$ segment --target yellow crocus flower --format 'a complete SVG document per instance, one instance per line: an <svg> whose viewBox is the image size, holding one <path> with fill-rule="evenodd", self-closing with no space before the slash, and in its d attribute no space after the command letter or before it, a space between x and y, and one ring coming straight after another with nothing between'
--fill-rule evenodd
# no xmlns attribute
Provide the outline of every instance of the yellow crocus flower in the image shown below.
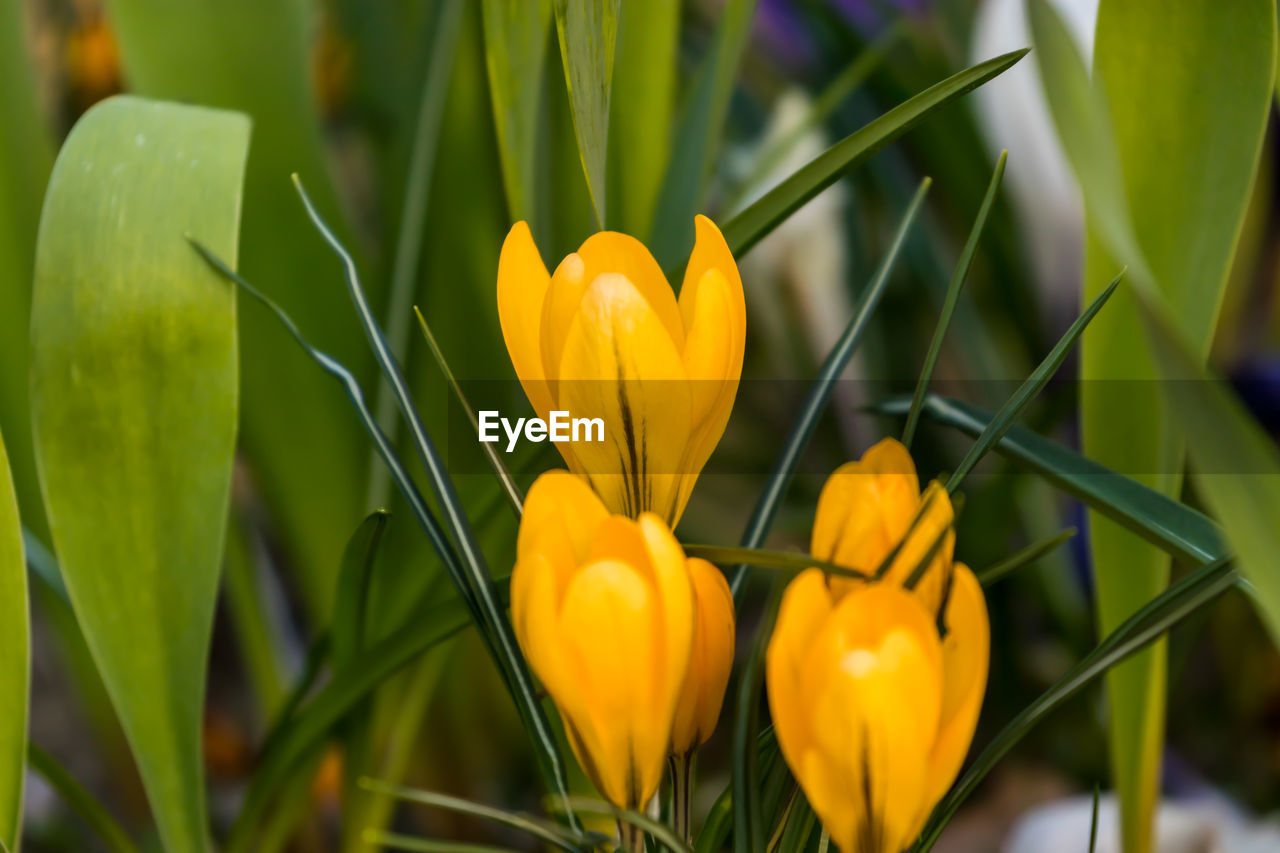
<svg viewBox="0 0 1280 853"><path fill-rule="evenodd" d="M719 230L707 217L696 218L696 238L678 301L660 267L642 243L630 236L606 231L591 236L549 275L525 222L514 224L502 247L497 278L497 305L506 346L524 390L539 417L548 421L550 411L565 411L575 418L601 418L605 440L556 443L571 470L586 477L611 511L635 518L645 511L656 513L671 527L679 520L697 477L723 433L740 381L745 336L745 307L742 285L735 261Z"/></svg>
<svg viewBox="0 0 1280 853"><path fill-rule="evenodd" d="M695 616L694 637L689 666L677 705L670 750L676 757L685 757L708 740L716 727L733 663L735 644L735 612L732 594L723 573L711 563L698 558L689 558L688 567L695 595Z"/></svg>
<svg viewBox="0 0 1280 853"><path fill-rule="evenodd" d="M945 637L940 635L935 614L916 596L894 583L862 584L841 597L816 568L800 574L786 590L767 655L767 690L776 735L782 754L824 825L842 853L900 853L917 838L930 811L954 781L972 738L985 689L989 654L989 628L983 594L972 572L957 563L944 612Z"/></svg>
<svg viewBox="0 0 1280 853"><path fill-rule="evenodd" d="M515 633L524 654L560 711L572 750L603 797L621 808L643 809L658 788L671 739L672 728L694 641L695 595L687 558L663 520L651 512L634 519L612 514L582 478L565 471L550 471L540 476L527 494L517 542L517 560L511 581L511 609Z"/></svg>
<svg viewBox="0 0 1280 853"><path fill-rule="evenodd" d="M951 580L954 545L954 510L945 488L936 481L930 483L922 495L914 463L907 449L896 439L886 438L867 450L860 460L843 465L830 476L820 495L812 533L810 553L816 557L872 575L891 554L895 555L882 579L902 585L931 550L935 552L930 565L913 588L928 611L936 614L944 599ZM861 583L855 579L831 578L834 590L842 593Z"/></svg>

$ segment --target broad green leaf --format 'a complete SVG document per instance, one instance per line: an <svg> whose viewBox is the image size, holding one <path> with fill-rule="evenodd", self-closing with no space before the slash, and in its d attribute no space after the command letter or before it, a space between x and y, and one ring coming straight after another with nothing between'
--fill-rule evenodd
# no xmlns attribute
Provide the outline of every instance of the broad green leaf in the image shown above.
<svg viewBox="0 0 1280 853"><path fill-rule="evenodd" d="M166 849L178 853L208 850L200 730L208 653L226 523L236 432L238 366L234 291L191 252L182 233L195 233L230 258L235 258L249 123L243 115L121 96L90 109L72 130L55 164L44 206L37 252L32 318L32 413L39 468L55 549L79 624L131 745Z"/></svg>
<svg viewBox="0 0 1280 853"><path fill-rule="evenodd" d="M1021 59L1028 51L1024 49L993 58L952 76L919 93L835 144L726 223L722 229L726 240L735 257L739 257L806 202L937 109L999 75Z"/></svg>
<svg viewBox="0 0 1280 853"><path fill-rule="evenodd" d="M676 81L681 3L677 0L622 0L610 103L608 168L610 221L619 230L647 241L652 226L657 196L667 164L671 144L670 132Z"/></svg>
<svg viewBox="0 0 1280 853"><path fill-rule="evenodd" d="M0 116L4 116L4 128L0 135L0 427L8 447L9 462L26 526L44 540L47 536L31 444L31 426L28 405L28 380L30 288L40 207L53 158L53 148L38 100L40 91L29 58L25 36L28 30L24 13L31 4L0 2Z"/></svg>
<svg viewBox="0 0 1280 853"><path fill-rule="evenodd" d="M1246 0L1224 6L1211 0L1189 0L1157 5L1105 0L1099 8L1092 82L1058 16L1041 0L1031 4L1031 23L1051 112L1083 190L1088 222L1084 296L1091 299L1117 264L1129 264L1138 288L1156 288L1169 303L1173 325L1202 362L1207 353L1254 178L1270 105L1275 58L1275 12L1272 0ZM1081 370L1082 437L1085 452L1106 466L1124 465L1156 490L1172 495L1180 488L1182 440L1143 329L1135 293L1130 292L1083 338ZM1164 721L1165 651L1161 643L1108 676L1113 773L1121 798L1124 847L1140 853L1150 848L1151 822L1157 796ZM1168 583L1169 559L1096 516L1090 524L1101 632L1112 629Z"/></svg>
<svg viewBox="0 0 1280 853"><path fill-rule="evenodd" d="M548 27L552 17L551 0L482 0L485 49L490 91L509 212L511 220L534 220L536 207L534 198L536 181L535 164Z"/></svg>
<svg viewBox="0 0 1280 853"><path fill-rule="evenodd" d="M1275 642L1280 646L1280 569L1275 558L1280 549L1280 530L1275 521L1280 505L1280 454L1272 441L1229 389L1205 368L1200 356L1153 297L1144 303L1143 319L1157 364L1160 368L1175 420L1186 439L1193 484L1222 526L1235 554L1240 573L1252 584L1254 601Z"/></svg>
<svg viewBox="0 0 1280 853"><path fill-rule="evenodd" d="M704 201L706 189L723 130L738 66L748 42L758 0L726 0L717 25L711 50L698 70L681 108L666 172L662 181L650 234L650 245L657 260L666 269L683 263L694 243L694 219Z"/></svg>
<svg viewBox="0 0 1280 853"><path fill-rule="evenodd" d="M556 25L577 142L598 225L602 230L605 226L607 206L606 185L611 88L618 23L620 0L554 0Z"/></svg>
<svg viewBox="0 0 1280 853"><path fill-rule="evenodd" d="M129 90L145 96L245 112L252 119L254 143L247 167L243 209L242 249L239 267L255 280L268 283L269 291L309 332L316 341L350 367L363 383L374 378L372 360L361 346L343 296L341 277L327 264L323 244L299 210L288 177L293 171L304 175L315 190L317 203L328 214L339 209L331 184L311 82L311 52L314 35L313 4L303 0L222 0L216 3L157 0L108 0L107 7ZM279 332L268 312L249 302L239 318L245 369L242 376L242 447L256 471L255 483L264 494L314 624L328 623L339 555L348 531L369 509L364 506L369 448L340 395Z"/></svg>
<svg viewBox="0 0 1280 853"><path fill-rule="evenodd" d="M4 442L0 435L0 841L17 850L22 825L23 787L27 748L27 730L30 678L30 643L29 610L22 529L19 521L17 499L11 477Z"/></svg>
<svg viewBox="0 0 1280 853"><path fill-rule="evenodd" d="M904 214L890 246L863 294L845 330L826 358L805 400L749 518L740 543L743 548L756 549L763 544L802 455L817 425L819 417L835 388L836 382L856 350L883 293L906 238L931 184L931 180L925 177ZM741 606L748 566L740 564L729 577L736 604Z"/></svg>

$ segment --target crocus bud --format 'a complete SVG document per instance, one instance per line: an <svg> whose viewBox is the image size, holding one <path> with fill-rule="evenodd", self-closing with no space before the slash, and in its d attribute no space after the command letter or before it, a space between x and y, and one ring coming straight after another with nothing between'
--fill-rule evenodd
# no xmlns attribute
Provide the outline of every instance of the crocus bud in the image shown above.
<svg viewBox="0 0 1280 853"><path fill-rule="evenodd" d="M720 232L708 218L696 218L696 238L678 301L660 267L640 241L616 232L595 233L549 275L525 222L515 223L502 246L497 279L498 313L509 355L533 408L546 421L551 411L565 411L573 418L602 419L604 441L575 440L555 442L571 470L587 478L612 512L635 518L648 510L673 527L681 515L696 479L724 431L736 394L742 367L746 320L742 285L736 264Z"/></svg>
<svg viewBox="0 0 1280 853"><path fill-rule="evenodd" d="M686 756L709 739L717 724L734 657L735 639L735 614L732 593L722 572L704 559L690 558L687 563L695 598L695 619L692 652L677 707L672 734L671 751L675 756Z"/></svg>
<svg viewBox="0 0 1280 853"><path fill-rule="evenodd" d="M869 574L875 574L887 558L894 556L882 579L901 585L907 582L920 563L933 552L928 565L915 581L914 591L929 612L936 614L944 601L951 576L954 547L954 510L945 488L937 481L930 483L922 496L914 463L905 447L894 438L886 438L867 450L859 461L846 463L830 476L820 495L812 533L811 555ZM832 589L843 593L863 582L854 579L831 577Z"/></svg>
<svg viewBox="0 0 1280 853"><path fill-rule="evenodd" d="M530 665L559 709L571 747L589 777L603 796L618 807L635 809L644 807L658 788L671 739L672 725L690 657L694 630L694 595L684 552L660 517L646 512L635 520L611 514L582 478L562 470L542 474L527 494L517 542L517 561L511 580L511 611L517 639Z"/></svg>
<svg viewBox="0 0 1280 853"><path fill-rule="evenodd" d="M943 618L946 636L940 636L937 617L914 595L893 583L861 584L840 596L820 571L811 568L796 578L785 592L767 654L767 690L775 731L782 754L834 842L843 853L900 853L917 838L929 813L953 782L971 742L985 688L989 656L989 627L982 591L969 568L957 563Z"/></svg>

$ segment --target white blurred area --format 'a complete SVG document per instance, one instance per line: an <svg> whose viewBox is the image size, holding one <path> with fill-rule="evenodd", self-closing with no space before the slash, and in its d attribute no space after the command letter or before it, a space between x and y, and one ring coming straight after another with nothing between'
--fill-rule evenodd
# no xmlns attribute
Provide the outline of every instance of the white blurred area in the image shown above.
<svg viewBox="0 0 1280 853"><path fill-rule="evenodd" d="M970 95L993 163L1002 149L1009 149L1005 184L1022 227L1038 293L1051 326L1066 325L1079 309L1079 288L1083 258L1083 219L1079 189L1060 145L1041 87L1034 53ZM1025 0L985 0L978 6L969 54L973 63L1032 44L1026 17ZM1099 0L1050 0L1072 33L1087 63L1091 63L1096 19Z"/></svg>

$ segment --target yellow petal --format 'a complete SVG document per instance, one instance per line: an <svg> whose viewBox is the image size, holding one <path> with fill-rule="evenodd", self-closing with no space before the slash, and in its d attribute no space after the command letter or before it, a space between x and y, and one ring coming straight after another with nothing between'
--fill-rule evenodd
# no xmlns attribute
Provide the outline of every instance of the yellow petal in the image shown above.
<svg viewBox="0 0 1280 853"><path fill-rule="evenodd" d="M935 550L929 566L918 579L914 591L929 613L937 614L950 580L955 539L953 527L955 519L953 506L945 489L940 482L932 481L922 496L917 516L895 539L903 543L885 577L886 581L902 584L908 580L930 551Z"/></svg>
<svg viewBox="0 0 1280 853"><path fill-rule="evenodd" d="M820 496L811 541L811 553L818 557L867 571L874 571L906 529L919 504L919 486L914 465L906 448L894 439L884 439L866 451L861 460L844 464L828 479Z"/></svg>
<svg viewBox="0 0 1280 853"><path fill-rule="evenodd" d="M655 720L660 720L663 727L662 744L664 752L670 741L670 729L692 650L695 619L693 586L687 571L687 560L683 550L664 521L654 513L646 512L636 521L647 549L661 608L663 660L661 669L657 675L661 688L659 705L654 709Z"/></svg>
<svg viewBox="0 0 1280 853"><path fill-rule="evenodd" d="M559 401L558 383L565 344L573 321L577 315L584 295L592 280L587 276L584 262L578 254L572 252L562 260L552 275L539 319L540 330L539 337L541 362L548 386L550 398L554 401Z"/></svg>
<svg viewBox="0 0 1280 853"><path fill-rule="evenodd" d="M723 573L707 561L691 557L686 564L693 585L696 617L690 662L677 704L672 733L671 752L678 755L687 754L710 738L718 721L733 661L735 642L735 618L732 594Z"/></svg>
<svg viewBox="0 0 1280 853"><path fill-rule="evenodd" d="M741 340L745 338L746 314L742 283L738 268L730 250L717 226L707 216L699 215L695 217L695 244L686 267L679 300L680 312L686 331L695 325L700 286L707 272L714 269L719 272L727 284L730 298L730 306L725 319L733 333L737 349L741 350Z"/></svg>
<svg viewBox="0 0 1280 853"><path fill-rule="evenodd" d="M587 289L566 341L560 374L560 404L575 417L601 418L604 425L604 442L574 441L572 448L590 482L612 512L634 517L649 509L671 524L675 517L683 456L690 434L690 402L688 385L679 353L655 311L629 280L615 273L598 276Z"/></svg>
<svg viewBox="0 0 1280 853"><path fill-rule="evenodd" d="M533 240L528 224L521 220L513 225L504 241L499 258L497 281L497 301L500 323L508 352L515 370L534 410L545 419L552 406L552 398L547 385L541 357L540 328L544 301L549 285L550 277Z"/></svg>
<svg viewBox="0 0 1280 853"><path fill-rule="evenodd" d="M577 572L572 566L566 571L556 566L540 552L520 557L513 571L511 582L511 609L513 625L519 645L535 674L553 696L564 696L565 686L574 684L572 676L568 671L560 640L559 617L562 593Z"/></svg>
<svg viewBox="0 0 1280 853"><path fill-rule="evenodd" d="M831 614L833 602L823 574L816 569L808 569L790 582L784 593L766 654L766 678L769 706L779 745L785 759L794 770L800 766L813 737L809 727L809 717L804 708L805 700L800 691L800 685L813 641Z"/></svg>
<svg viewBox="0 0 1280 853"><path fill-rule="evenodd" d="M822 757L826 770L815 779L801 779L816 811L824 820L839 823L851 809L856 816L852 849L895 853L904 849L920 830L927 813L925 805L929 753L942 708L941 649L931 617L913 596L894 586L878 584L857 588L842 600L814 641L801 682L801 696L815 737L811 749ZM835 789L822 788L834 779Z"/></svg>
<svg viewBox="0 0 1280 853"><path fill-rule="evenodd" d="M657 788L663 766L670 722L654 721L651 710L660 687L656 677L661 638L654 633L654 609L659 606L653 588L632 567L617 561L599 561L582 568L567 589L559 621L559 639L574 680L552 695L577 734L582 752L577 756L603 795L614 804L631 809L645 804ZM652 729L663 729L656 739Z"/></svg>
<svg viewBox="0 0 1280 853"><path fill-rule="evenodd" d="M585 561L597 528L609 517L608 510L586 482L581 477L562 470L551 470L540 475L526 495L517 541L517 553L521 556L548 542L548 537L564 537L573 554L573 562L577 564Z"/></svg>
<svg viewBox="0 0 1280 853"><path fill-rule="evenodd" d="M929 781L929 809L938 802L953 782L968 751L976 726L985 692L990 654L990 632L985 600L979 583L967 566L958 563L954 569L944 623L947 631L943 641L943 695L940 729L930 758Z"/></svg>
<svg viewBox="0 0 1280 853"><path fill-rule="evenodd" d="M677 517L682 511L699 474L722 436L728 421L738 389L742 366L744 338L735 327L734 315L736 310L730 286L719 269L711 268L705 272L696 289L696 296L682 292L680 305L691 304L695 306L683 354L683 363L690 383L692 434L681 471L687 475L683 484Z"/></svg>
<svg viewBox="0 0 1280 853"><path fill-rule="evenodd" d="M646 247L634 237L617 232L605 231L591 236L582 244L577 253L584 262L587 281L591 281L601 274L614 273L624 276L631 282L650 305L668 332L677 351L682 350L684 345L684 326L674 293L661 268Z"/></svg>

